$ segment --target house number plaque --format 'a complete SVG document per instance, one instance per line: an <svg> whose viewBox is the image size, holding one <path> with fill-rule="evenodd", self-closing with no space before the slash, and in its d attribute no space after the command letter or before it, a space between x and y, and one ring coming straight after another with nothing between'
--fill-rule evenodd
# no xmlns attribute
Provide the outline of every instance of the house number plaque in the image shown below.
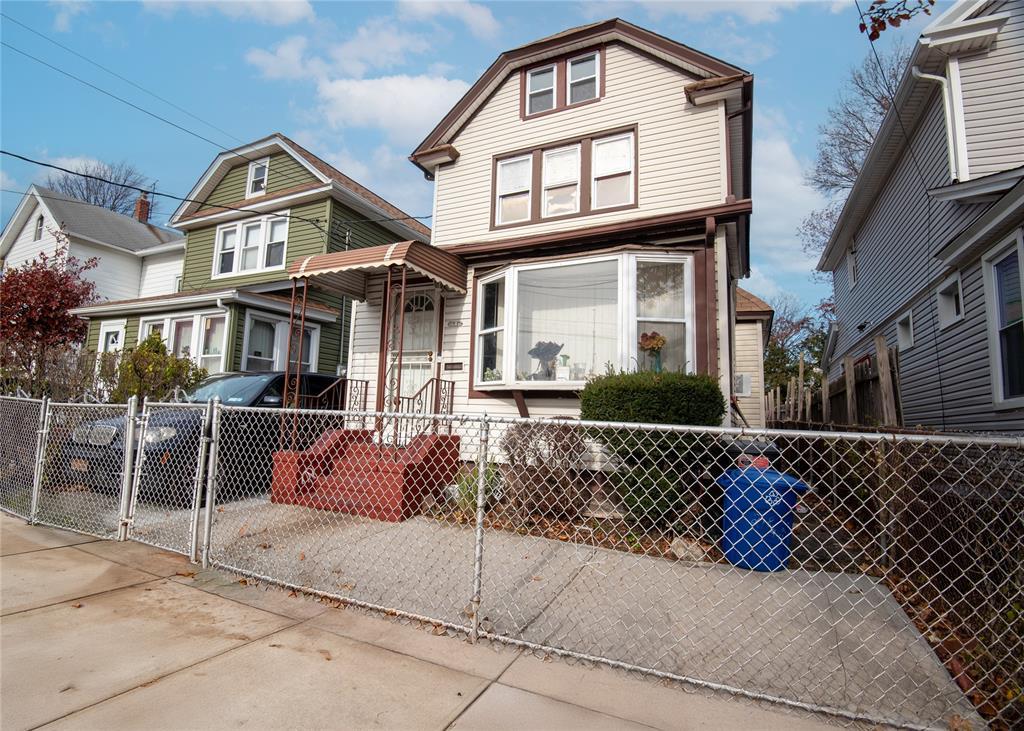
<svg viewBox="0 0 1024 731"><path fill-rule="evenodd" d="M444 371L461 371L463 368L463 362L444 362L443 367Z"/></svg>

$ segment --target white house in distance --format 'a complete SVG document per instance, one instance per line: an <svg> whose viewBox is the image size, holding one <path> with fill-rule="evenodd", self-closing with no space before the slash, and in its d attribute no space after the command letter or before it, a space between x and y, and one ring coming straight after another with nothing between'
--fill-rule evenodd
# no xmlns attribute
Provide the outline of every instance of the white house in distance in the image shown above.
<svg viewBox="0 0 1024 731"><path fill-rule="evenodd" d="M125 216L95 205L89 204L37 185L31 185L0 236L0 266L4 269L17 267L38 257L42 252L51 257L57 249L56 231L63 230L69 238L69 255L83 261L96 257L100 263L85 275L95 283L97 296L102 300L117 300L174 293L180 286L186 241L179 232L149 223L150 202L143 193L136 202L134 216ZM104 343L104 350L120 349L121 342ZM118 332L111 330L110 338L118 338Z"/></svg>

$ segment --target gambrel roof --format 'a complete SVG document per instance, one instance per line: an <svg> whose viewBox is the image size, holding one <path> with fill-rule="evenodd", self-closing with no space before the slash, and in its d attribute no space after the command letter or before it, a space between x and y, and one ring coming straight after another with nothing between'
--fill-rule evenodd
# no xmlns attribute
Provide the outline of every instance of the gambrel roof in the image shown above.
<svg viewBox="0 0 1024 731"><path fill-rule="evenodd" d="M573 50L586 48L598 43L620 42L678 68L702 80L715 79L721 77L748 77L748 72L707 54L618 18L614 18L563 31L502 53L480 77L413 152L410 159L420 167L420 159L451 143L459 131L513 71Z"/></svg>

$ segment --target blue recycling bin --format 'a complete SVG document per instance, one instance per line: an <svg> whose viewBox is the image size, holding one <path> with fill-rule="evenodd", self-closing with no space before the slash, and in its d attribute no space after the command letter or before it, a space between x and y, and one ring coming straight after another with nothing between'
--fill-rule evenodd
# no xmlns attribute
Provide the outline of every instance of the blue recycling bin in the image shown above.
<svg viewBox="0 0 1024 731"><path fill-rule="evenodd" d="M728 561L738 567L760 571L778 571L784 568L789 560L794 510L799 494L807 490L808 486L797 478L772 470L750 466L731 469L717 479L717 484L723 488L723 524L722 549Z"/></svg>

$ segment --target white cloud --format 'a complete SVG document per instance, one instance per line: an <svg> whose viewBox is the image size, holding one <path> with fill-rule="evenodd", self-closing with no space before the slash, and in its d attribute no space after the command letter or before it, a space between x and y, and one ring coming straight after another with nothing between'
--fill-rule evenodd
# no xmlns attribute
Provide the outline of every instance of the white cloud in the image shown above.
<svg viewBox="0 0 1024 731"><path fill-rule="evenodd" d="M367 127L377 129L385 133L391 142L406 146L417 143L466 91L469 85L464 81L438 76L394 75L368 79L325 79L317 83L321 112L332 127Z"/></svg>
<svg viewBox="0 0 1024 731"><path fill-rule="evenodd" d="M757 37L745 36L735 32L728 31L709 34L706 47L721 50L720 55L726 56L732 61L747 67L756 65L774 56L778 50L774 43L774 39L769 34L761 33Z"/></svg>
<svg viewBox="0 0 1024 731"><path fill-rule="evenodd" d="M232 20L246 20L267 25L287 25L302 21L312 20L316 17L309 0L143 0L144 7L150 11L169 16L184 8L193 13L202 15L211 12L218 12Z"/></svg>
<svg viewBox="0 0 1024 731"><path fill-rule="evenodd" d="M427 37L399 29L392 18L379 17L371 19L358 28L354 36L340 45L331 49L330 54L338 71L346 75L361 77L374 68L386 69L406 64L409 55L427 52L433 48L431 42Z"/></svg>
<svg viewBox="0 0 1024 731"><path fill-rule="evenodd" d="M304 36L292 36L273 47L271 51L261 48L252 48L245 54L246 61L259 69L263 76L268 79L298 79L323 73L323 63L318 59L306 59L305 54L308 42Z"/></svg>
<svg viewBox="0 0 1024 731"><path fill-rule="evenodd" d="M78 15L89 9L91 3L81 0L51 0L50 5L56 9L53 24L54 30L60 32L70 32L72 20Z"/></svg>
<svg viewBox="0 0 1024 731"><path fill-rule="evenodd" d="M752 257L761 271L809 275L814 268L817 259L804 253L796 236L796 231L801 221L811 211L826 204L822 196L804 183L803 171L808 164L798 159L789 140L790 128L783 114L769 108L763 107L755 114L752 171L753 198L755 206L751 219L751 241Z"/></svg>
<svg viewBox="0 0 1024 731"><path fill-rule="evenodd" d="M446 1L428 0L403 0L400 4L400 13L405 17L417 20L430 20L442 17L449 17L461 21L471 33L478 38L487 39L494 38L500 30L500 25L489 8L484 5L463 0Z"/></svg>
<svg viewBox="0 0 1024 731"><path fill-rule="evenodd" d="M751 24L778 22L784 11L792 9L799 3L795 0L780 1L776 0L649 0L641 3L649 16L656 19L674 15L680 15L692 21L704 21L716 15L731 15Z"/></svg>
<svg viewBox="0 0 1024 731"><path fill-rule="evenodd" d="M0 188L11 190L17 190L21 188L15 178L3 170L0 170Z"/></svg>
<svg viewBox="0 0 1024 731"><path fill-rule="evenodd" d="M751 266L750 277L739 282L741 287L763 299L772 299L779 295L783 291L777 282L772 279L758 266Z"/></svg>

